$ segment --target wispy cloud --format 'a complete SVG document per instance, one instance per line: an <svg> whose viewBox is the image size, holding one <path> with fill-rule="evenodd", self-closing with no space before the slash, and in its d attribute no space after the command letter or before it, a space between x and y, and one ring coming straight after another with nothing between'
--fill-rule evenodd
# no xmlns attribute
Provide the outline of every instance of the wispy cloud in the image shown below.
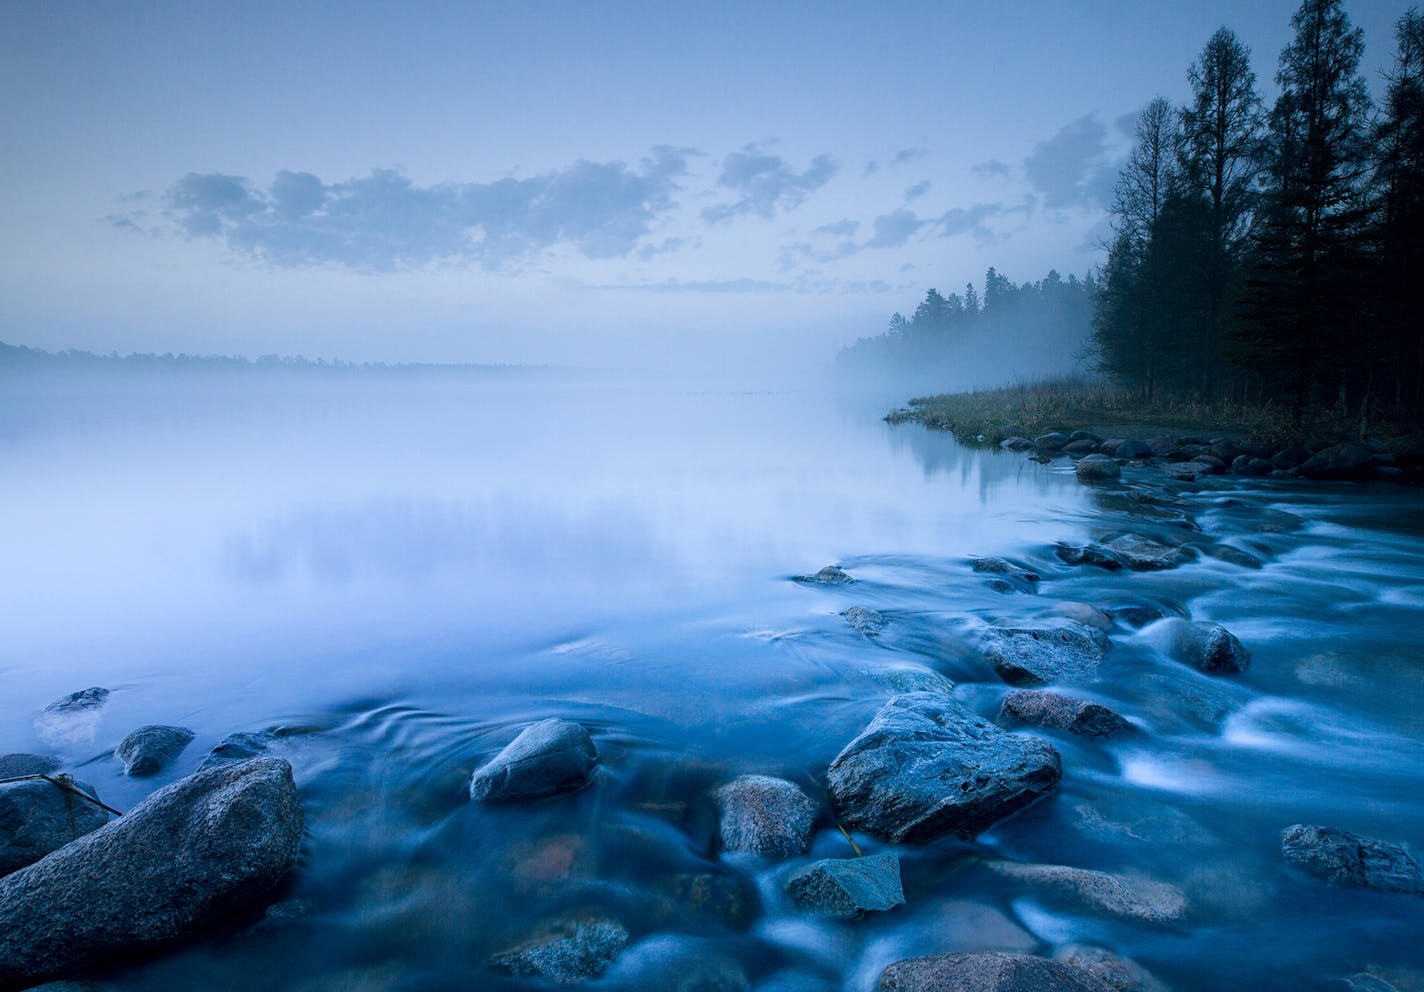
<svg viewBox="0 0 1424 992"><path fill-rule="evenodd" d="M1063 127L1053 136L1039 143L1023 163L1025 174L1035 189L1042 193L1044 205L1052 210L1073 207L1098 208L1107 204L1116 170L1107 160L1108 154L1107 128L1091 116L1084 116Z"/></svg>
<svg viewBox="0 0 1424 992"><path fill-rule="evenodd" d="M1010 166L998 159L992 158L986 161L974 164L970 170L977 175L995 178L1008 178L1012 173Z"/></svg>
<svg viewBox="0 0 1424 992"><path fill-rule="evenodd" d="M928 148L916 146L901 149L897 151L894 157L895 164L903 164L923 158L928 155Z"/></svg>
<svg viewBox="0 0 1424 992"><path fill-rule="evenodd" d="M923 180L905 189L904 198L906 202L912 201L921 197L927 193L931 186L931 180Z"/></svg>
<svg viewBox="0 0 1424 992"><path fill-rule="evenodd" d="M860 225L858 221L847 218L836 222L825 224L813 229L811 233L831 236L850 237L855 235Z"/></svg>
<svg viewBox="0 0 1424 992"><path fill-rule="evenodd" d="M626 258L651 231L654 221L673 207L673 196L687 170L688 150L659 146L638 163L577 161L564 169L529 178L420 186L396 170L378 169L363 177L329 183L308 172L280 171L265 188L237 175L189 173L170 187L162 197L166 216L190 237L218 239L238 251L283 267L334 264L360 270L385 271L449 260L472 260L492 270L564 244L587 258Z"/></svg>
<svg viewBox="0 0 1424 992"><path fill-rule="evenodd" d="M872 223L873 236L862 246L867 249L900 247L906 242L927 223L910 210L901 209L875 218Z"/></svg>
<svg viewBox="0 0 1424 992"><path fill-rule="evenodd" d="M748 145L743 150L725 156L717 183L719 187L735 194L734 200L707 207L702 212L703 219L710 223L723 222L742 215L754 214L766 219L795 208L837 174L839 166L831 156L824 154L816 156L804 170L798 172L782 157L767 152L759 145Z"/></svg>

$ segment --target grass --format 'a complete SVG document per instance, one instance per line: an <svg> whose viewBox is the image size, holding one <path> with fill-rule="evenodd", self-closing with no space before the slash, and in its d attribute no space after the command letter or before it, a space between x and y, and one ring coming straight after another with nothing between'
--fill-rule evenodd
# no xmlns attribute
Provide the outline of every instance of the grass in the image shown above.
<svg viewBox="0 0 1424 992"><path fill-rule="evenodd" d="M1086 377L1072 377L1021 383L1000 388L911 399L909 409L892 412L886 419L894 423L910 419L931 428L952 431L959 439L972 442L980 436L994 445L1013 434L1030 438L1053 430L1068 431L1083 428L1139 436L1152 433L1222 435L1278 446L1302 443L1325 444L1361 436L1361 416L1338 410L1316 410L1303 417L1280 405L1227 399L1205 401L1194 397L1162 396L1147 404L1137 390ZM1370 424L1371 430L1389 435L1393 424Z"/></svg>

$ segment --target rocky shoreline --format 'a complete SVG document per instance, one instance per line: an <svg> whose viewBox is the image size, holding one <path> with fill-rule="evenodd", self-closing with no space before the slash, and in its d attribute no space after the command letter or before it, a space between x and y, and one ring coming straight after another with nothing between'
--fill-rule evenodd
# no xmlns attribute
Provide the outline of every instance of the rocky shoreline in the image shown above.
<svg viewBox="0 0 1424 992"><path fill-rule="evenodd" d="M1110 661L1115 638L1151 626L1163 645L1164 664L1227 684L1250 670L1250 646L1210 617L1182 616L1144 601L1126 602L1105 592L1099 603L1060 602L1040 622L977 624L965 642L985 677L1008 688L993 720L968 705L948 678L905 679L826 768L810 769L806 784L768 773L732 775L688 800L714 810L716 846L728 876L679 886L673 898L695 904L736 904L733 926L747 927L758 915L756 895L738 896L770 877L794 912L851 925L904 906L916 890L913 874L953 842L971 840L1038 803L1053 802L1065 772L1064 756L1140 730L1135 720L1094 699L1085 688ZM238 732L214 746L196 773L165 785L120 817L101 808L93 789L66 776L63 762L49 755L0 755L0 990L28 988L52 979L83 979L259 918L282 919L281 894L302 869L303 813L290 763L272 755L276 733ZM1205 533L1183 488L1226 473L1279 478L1416 478L1418 449L1350 446L1270 452L1223 438L1106 438L1080 431L1006 440L1002 446L1044 460L1075 457L1075 472L1123 524L1086 544L1060 543L1053 553L1066 570L1090 570L1127 589L1135 573L1170 571L1209 556L1238 568L1259 568L1265 551L1234 545ZM967 949L946 931L944 952L889 962L875 980L883 992L1166 989L1143 965L1108 948L1065 943L1039 955L1012 944ZM596 730L569 718L532 722L466 776L468 801L514 812L570 801L611 773ZM472 968L559 985L602 979L608 988L646 987L646 975L619 969L629 947L662 939L604 907L556 914ZM1132 873L1018 860L1001 855L976 857L987 883L1073 906L1076 912L1146 928L1172 928L1199 912L1188 893L1170 882ZM1404 901L1424 896L1424 874L1406 847L1323 824L1282 823L1278 839L1282 866L1322 885L1370 889ZM686 956L660 970L660 986L686 992L734 992L755 987L736 960L712 951ZM195 737L187 727L144 726L127 736L114 754L131 777L161 774ZM39 740L63 741L89 734L110 693L96 686L55 701L34 719ZM1009 596L1039 591L1046 579L1027 563L981 556L966 563L992 590ZM884 636L897 620L868 601L841 611L847 625L869 641ZM792 580L811 590L852 592L858 582L854 569L830 565ZM840 834L848 841L847 857L815 857L818 839ZM1376 975L1340 977L1356 990L1394 988ZM1261 515L1262 532L1298 525L1280 513Z"/></svg>

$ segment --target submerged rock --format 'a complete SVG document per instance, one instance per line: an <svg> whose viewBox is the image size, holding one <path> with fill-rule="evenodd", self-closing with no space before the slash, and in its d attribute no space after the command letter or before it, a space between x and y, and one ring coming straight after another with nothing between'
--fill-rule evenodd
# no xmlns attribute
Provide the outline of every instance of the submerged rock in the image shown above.
<svg viewBox="0 0 1424 992"><path fill-rule="evenodd" d="M661 992L745 992L752 988L745 967L721 942L708 939L669 935L658 935L640 941L626 949L619 957L604 979L608 988L624 990L657 990Z"/></svg>
<svg viewBox="0 0 1424 992"><path fill-rule="evenodd" d="M560 719L545 719L526 728L492 759L474 772L469 785L471 801L528 800L579 790L587 786L599 761L597 750L587 730L578 723Z"/></svg>
<svg viewBox="0 0 1424 992"><path fill-rule="evenodd" d="M1183 548L1169 546L1137 534L1124 534L1106 543L1105 548L1130 569L1136 571L1149 571L1171 569L1192 560L1195 554Z"/></svg>
<svg viewBox="0 0 1424 992"><path fill-rule="evenodd" d="M840 614L849 624L853 628L868 637L874 637L882 631L887 622L883 614L875 610L857 606L848 608Z"/></svg>
<svg viewBox="0 0 1424 992"><path fill-rule="evenodd" d="M1072 566L1091 565L1115 571L1126 567L1122 558L1100 545L1094 544L1083 546L1074 546L1061 543L1056 546L1055 551L1058 557L1067 564Z"/></svg>
<svg viewBox="0 0 1424 992"><path fill-rule="evenodd" d="M629 933L623 925L612 919L562 919L546 925L526 942L491 957L492 964L517 976L543 978L563 985L598 977L604 973L628 943Z"/></svg>
<svg viewBox="0 0 1424 992"><path fill-rule="evenodd" d="M844 748L829 767L828 782L837 810L848 825L898 843L926 843L949 834L968 839L1059 788L1062 764L1055 748L1041 740L1004 731L943 694L918 692L896 695L882 708L864 731Z"/></svg>
<svg viewBox="0 0 1424 992"><path fill-rule="evenodd" d="M184 727L156 725L148 725L135 730L126 737L114 753L125 764L124 773L132 777L141 777L155 774L177 757L194 738L194 731Z"/></svg>
<svg viewBox="0 0 1424 992"><path fill-rule="evenodd" d="M818 808L797 785L786 780L762 775L743 775L718 788L713 796L719 812L719 829L722 846L725 850L747 852L774 859L782 859L805 853Z"/></svg>
<svg viewBox="0 0 1424 992"><path fill-rule="evenodd" d="M47 705L34 721L34 728L38 737L49 746L59 747L91 744L95 737L101 710L110 694L110 690L100 687L92 687L65 696Z"/></svg>
<svg viewBox="0 0 1424 992"><path fill-rule="evenodd" d="M984 866L1002 877L1025 884L1078 904L1116 917L1154 924L1163 924L1177 921L1185 915L1189 904L1181 890L1169 884L1151 879L1120 876L1105 872L1051 864L1029 864L1006 861L987 861Z"/></svg>
<svg viewBox="0 0 1424 992"><path fill-rule="evenodd" d="M31 775L49 774L63 767L62 762L55 756L23 753L11 753L0 756L0 779L5 779Z"/></svg>
<svg viewBox="0 0 1424 992"><path fill-rule="evenodd" d="M990 628L983 633L981 644L986 657L1003 680L1011 685L1024 686L1092 677L1105 657L1111 642L1101 630L1070 620L1052 626L1033 628Z"/></svg>
<svg viewBox="0 0 1424 992"><path fill-rule="evenodd" d="M814 574L793 576L794 581L811 584L840 585L853 583L855 580L838 565L827 565Z"/></svg>
<svg viewBox="0 0 1424 992"><path fill-rule="evenodd" d="M1177 624L1173 640L1173 652L1177 659L1207 674L1239 674L1249 670L1250 654L1237 638L1222 625L1208 621L1183 621Z"/></svg>
<svg viewBox="0 0 1424 992"><path fill-rule="evenodd" d="M1399 846L1327 826L1297 824L1284 829L1282 836L1282 853L1287 861L1331 883L1343 886L1371 888L1389 892L1424 894L1424 872L1406 850Z"/></svg>
<svg viewBox="0 0 1424 992"><path fill-rule="evenodd" d="M1090 454L1078 461L1075 467L1075 472L1079 480L1085 482L1111 481L1121 478L1121 470L1118 462L1114 459L1105 455L1095 454Z"/></svg>
<svg viewBox="0 0 1424 992"><path fill-rule="evenodd" d="M1076 601L1062 601L1049 609L1048 614L1065 618L1105 632L1111 628L1112 620L1104 611L1090 604Z"/></svg>
<svg viewBox="0 0 1424 992"><path fill-rule="evenodd" d="M1115 954L1105 949L1085 944L1068 944L1054 951L1053 959L1090 972L1118 992L1168 992L1167 987L1154 975L1135 961Z"/></svg>
<svg viewBox="0 0 1424 992"><path fill-rule="evenodd" d="M1003 558L997 557L983 557L972 559L972 567L975 572L1001 575L1019 581L1027 583L1036 583L1040 581L1041 576L1036 572Z"/></svg>
<svg viewBox="0 0 1424 992"><path fill-rule="evenodd" d="M0 987L21 987L47 977L66 977L117 954L127 956L188 938L260 904L295 863L302 831L302 812L289 764L279 758L258 758L197 773L158 790L125 815L0 881Z"/></svg>
<svg viewBox="0 0 1424 992"><path fill-rule="evenodd" d="M829 859L818 861L795 873L786 882L786 890L799 907L833 918L856 919L868 912L885 911L905 903L898 857L890 852L872 856L848 859Z"/></svg>
<svg viewBox="0 0 1424 992"><path fill-rule="evenodd" d="M1103 737L1126 730L1131 726L1122 716L1100 704L1053 692L1029 690L1018 690L1008 694L1002 702L999 717L1000 721L1011 725L1026 724L1053 729L1061 729L1086 737Z"/></svg>
<svg viewBox="0 0 1424 992"><path fill-rule="evenodd" d="M7 875L35 862L72 841L101 827L108 822L110 815L100 807L45 779L30 779L0 784L0 875ZM97 799L93 786L69 779L72 786ZM45 774L37 771L22 774Z"/></svg>
<svg viewBox="0 0 1424 992"><path fill-rule="evenodd" d="M263 755L277 739L272 732L264 730L250 732L246 731L233 734L225 738L214 747L199 765L200 772L226 764L246 760Z"/></svg>
<svg viewBox="0 0 1424 992"><path fill-rule="evenodd" d="M1113 992L1112 986L1088 971L1068 964L1033 955L997 952L936 954L902 960L891 965L881 974L877 987L878 992Z"/></svg>

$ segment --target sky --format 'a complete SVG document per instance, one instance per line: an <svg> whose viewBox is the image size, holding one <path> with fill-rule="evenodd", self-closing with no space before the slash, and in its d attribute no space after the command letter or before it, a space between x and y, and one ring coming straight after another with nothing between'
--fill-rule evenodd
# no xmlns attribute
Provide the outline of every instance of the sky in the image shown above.
<svg viewBox="0 0 1424 992"><path fill-rule="evenodd" d="M828 362L842 344L883 331L892 311L910 312L929 287L957 291L992 265L1018 283L1054 270L1082 275L1102 261L1112 183L1129 146L1134 114L1155 95L1185 101L1188 67L1217 26L1229 25L1251 49L1262 96L1273 100L1275 67L1297 3L1278 0L1027 0L1023 2L831 3L78 3L8 0L0 10L0 342L52 349L333 357L357 361L483 362L657 367ZM1363 70L1378 94L1406 0L1346 0L1367 41Z"/></svg>

